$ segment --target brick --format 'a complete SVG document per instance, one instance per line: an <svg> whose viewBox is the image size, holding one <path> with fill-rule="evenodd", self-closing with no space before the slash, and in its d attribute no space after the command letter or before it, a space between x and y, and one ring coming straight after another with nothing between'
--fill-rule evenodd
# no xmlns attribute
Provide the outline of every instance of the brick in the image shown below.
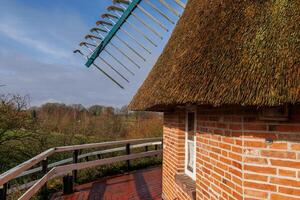
<svg viewBox="0 0 300 200"><path fill-rule="evenodd" d="M269 146L270 149L287 149L288 148L288 144L286 143L275 143L277 142L274 143L270 145Z"/></svg>
<svg viewBox="0 0 300 200"><path fill-rule="evenodd" d="M299 143L300 139L300 134L279 134L278 137L279 140L294 141L298 141Z"/></svg>
<svg viewBox="0 0 300 200"><path fill-rule="evenodd" d="M271 199L269 200L300 200L300 197L294 197L286 196L278 194L271 194Z"/></svg>
<svg viewBox="0 0 300 200"><path fill-rule="evenodd" d="M234 131L231 132L231 137L236 137L237 138L242 137L244 133L243 132L239 132L238 130L238 132Z"/></svg>
<svg viewBox="0 0 300 200"><path fill-rule="evenodd" d="M238 162L234 161L232 161L232 166L233 166L239 169L242 169L242 164Z"/></svg>
<svg viewBox="0 0 300 200"><path fill-rule="evenodd" d="M229 172L237 176L238 177L242 177L242 173L241 170L237 170L234 168L230 167L229 170Z"/></svg>
<svg viewBox="0 0 300 200"><path fill-rule="evenodd" d="M300 198L300 189L291 188L283 187L279 187L279 190L277 190L281 193L284 193L285 194L299 196Z"/></svg>
<svg viewBox="0 0 300 200"><path fill-rule="evenodd" d="M244 169L245 171L249 171L258 173L267 174L274 174L275 176L276 172L276 168L266 167L261 167L248 165L244 165Z"/></svg>
<svg viewBox="0 0 300 200"><path fill-rule="evenodd" d="M266 124L261 124L249 123L245 123L244 126L244 130L251 130L262 131L266 131L267 129L267 128Z"/></svg>
<svg viewBox="0 0 300 200"><path fill-rule="evenodd" d="M233 196L235 199L233 200L243 200L243 196L235 191L233 191Z"/></svg>
<svg viewBox="0 0 300 200"><path fill-rule="evenodd" d="M296 177L296 171L291 170L279 169L278 171L278 175L282 176L295 177Z"/></svg>
<svg viewBox="0 0 300 200"><path fill-rule="evenodd" d="M225 171L228 171L228 166L223 164L219 162L218 162L216 166Z"/></svg>
<svg viewBox="0 0 300 200"><path fill-rule="evenodd" d="M229 129L234 130L242 130L242 125L240 124L230 124L229 127Z"/></svg>
<svg viewBox="0 0 300 200"><path fill-rule="evenodd" d="M291 149L296 151L300 151L300 144L292 144L291 147Z"/></svg>
<svg viewBox="0 0 300 200"><path fill-rule="evenodd" d="M251 180L260 181L267 182L268 180L268 176L263 175L253 174L245 173L244 176L245 181L246 179Z"/></svg>
<svg viewBox="0 0 300 200"><path fill-rule="evenodd" d="M292 168L300 169L300 161L298 162L283 160L275 160L271 159L271 162L272 166L278 166Z"/></svg>
<svg viewBox="0 0 300 200"><path fill-rule="evenodd" d="M261 199L266 199L268 196L268 192L254 190L246 189L244 190L244 194L249 196L251 197L255 197Z"/></svg>
<svg viewBox="0 0 300 200"><path fill-rule="evenodd" d="M225 123L219 123L221 122L217 123L216 125L218 128L227 129L228 125Z"/></svg>
<svg viewBox="0 0 300 200"><path fill-rule="evenodd" d="M276 186L268 184L259 183L244 181L244 186L248 188L250 188L266 191L276 191Z"/></svg>
<svg viewBox="0 0 300 200"><path fill-rule="evenodd" d="M286 125L282 124L284 125L278 125L276 126L276 130L280 132L298 132L299 134L300 130L300 125Z"/></svg>
<svg viewBox="0 0 300 200"><path fill-rule="evenodd" d="M224 157L220 157L220 161L229 165L231 165L232 161Z"/></svg>
<svg viewBox="0 0 300 200"><path fill-rule="evenodd" d="M220 143L219 147L223 149L230 150L231 150L231 145L226 144L224 143Z"/></svg>
<svg viewBox="0 0 300 200"><path fill-rule="evenodd" d="M243 141L241 140L236 139L235 144L239 146L242 146L243 145Z"/></svg>
<svg viewBox="0 0 300 200"><path fill-rule="evenodd" d="M296 159L296 153L292 152L290 152L284 151L286 152L280 151L274 151L266 150L262 150L261 153L262 156L271 157L285 159L283 158L290 159Z"/></svg>
<svg viewBox="0 0 300 200"><path fill-rule="evenodd" d="M254 141L246 140L248 141L244 141L244 147L248 147L259 148L266 148L267 146L265 142L259 141Z"/></svg>
<svg viewBox="0 0 300 200"><path fill-rule="evenodd" d="M300 179L299 181L288 179L279 178L271 177L271 178L270 182L274 184L276 184L286 186L299 187L300 189Z"/></svg>
<svg viewBox="0 0 300 200"><path fill-rule="evenodd" d="M245 163L261 164L264 165L262 164L266 164L268 163L266 158L254 157L246 157L244 160Z"/></svg>
<svg viewBox="0 0 300 200"><path fill-rule="evenodd" d="M222 140L222 141L227 143L234 144L235 142L236 141L232 138L227 137L223 137Z"/></svg>
<svg viewBox="0 0 300 200"><path fill-rule="evenodd" d="M234 160L242 162L242 156L238 154L229 152L229 157Z"/></svg>
<svg viewBox="0 0 300 200"><path fill-rule="evenodd" d="M243 148L232 146L232 150L233 152L241 154L243 152L242 149Z"/></svg>
<svg viewBox="0 0 300 200"><path fill-rule="evenodd" d="M277 135L273 133L267 132L250 132L245 131L244 133L244 137L246 138L261 139L267 139L267 138L275 140L276 138L277 140Z"/></svg>
<svg viewBox="0 0 300 200"><path fill-rule="evenodd" d="M242 122L242 116L225 116L224 119L225 122Z"/></svg>

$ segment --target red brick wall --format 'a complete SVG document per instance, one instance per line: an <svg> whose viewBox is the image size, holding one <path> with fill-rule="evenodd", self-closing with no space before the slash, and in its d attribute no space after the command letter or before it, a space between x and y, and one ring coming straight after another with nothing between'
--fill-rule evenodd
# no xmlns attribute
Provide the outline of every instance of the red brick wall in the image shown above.
<svg viewBox="0 0 300 200"><path fill-rule="evenodd" d="M176 185L175 180L175 175L178 173L183 173L184 169L184 159L185 151L184 153L185 125L185 112L182 110L177 110L179 111L164 114L164 132L163 136L164 146L163 155L164 159L163 160L163 193L165 197L165 200L172 200L179 199L181 200L188 199L187 195L181 190L181 188Z"/></svg>
<svg viewBox="0 0 300 200"><path fill-rule="evenodd" d="M300 107L294 107L291 109L289 121L285 122L273 121L264 121L259 119L259 112L254 108L243 109L237 108L228 108L216 109L200 107L197 110L197 175L196 180L197 186L197 199L210 200L218 199L225 200L261 200L265 199L274 200L300 200ZM185 193L175 182L174 177L176 173L182 173L184 168L184 158L185 112L182 108L173 112L165 113L164 136L163 186L163 192L166 200L183 199L190 199ZM265 139L272 139L273 143L267 143Z"/></svg>

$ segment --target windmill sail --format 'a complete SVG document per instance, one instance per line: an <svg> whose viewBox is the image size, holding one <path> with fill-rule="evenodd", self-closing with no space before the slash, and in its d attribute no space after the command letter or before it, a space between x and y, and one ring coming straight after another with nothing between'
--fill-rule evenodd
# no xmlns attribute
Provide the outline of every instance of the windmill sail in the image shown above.
<svg viewBox="0 0 300 200"><path fill-rule="evenodd" d="M86 67L94 66L104 74L108 78L121 88L124 89L123 83L130 83L128 75L134 76L135 73L131 67L132 65L138 68L141 68L141 63L146 62L148 56L152 54L152 50L157 47L165 34L164 32L169 32L169 27L173 28L180 16L180 14L185 7L185 3L181 0L112 0L113 5L109 6L107 9L107 13L102 13L101 18L96 23L97 27L91 28L90 33L85 36L85 41L81 42L79 46L85 49L81 50L75 50L74 53L78 53L86 59ZM104 51L110 58L119 65L115 66L101 55ZM111 70L112 75L102 67L95 63L97 60L102 61L103 64ZM140 27L130 20L134 19L140 23ZM119 36L119 31L126 36L126 37ZM113 51L109 50L108 51L107 46L112 47ZM128 74L123 74L123 69ZM129 62L123 63L124 59ZM118 52L118 55L114 53L114 51ZM140 15L136 12L139 12L143 15ZM88 52L85 54L83 50ZM121 47L127 47L125 49Z"/></svg>

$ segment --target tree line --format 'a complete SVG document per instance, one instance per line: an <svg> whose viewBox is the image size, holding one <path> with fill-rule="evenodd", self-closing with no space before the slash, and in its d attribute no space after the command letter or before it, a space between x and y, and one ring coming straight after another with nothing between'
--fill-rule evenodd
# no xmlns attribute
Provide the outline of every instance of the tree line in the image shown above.
<svg viewBox="0 0 300 200"><path fill-rule="evenodd" d="M3 172L16 165L51 147L96 142L134 138L139 138L156 137L162 135L162 115L157 113L145 112L130 112L126 105L121 108L116 108L99 105L95 105L88 107L79 104L69 105L58 103L47 103L38 107L29 107L31 99L27 96L5 94L0 96L0 173Z"/></svg>

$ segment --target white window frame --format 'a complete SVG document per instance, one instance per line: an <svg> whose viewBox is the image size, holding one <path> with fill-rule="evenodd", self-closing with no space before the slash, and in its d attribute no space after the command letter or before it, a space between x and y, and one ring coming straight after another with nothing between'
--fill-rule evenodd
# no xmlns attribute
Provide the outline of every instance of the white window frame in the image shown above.
<svg viewBox="0 0 300 200"><path fill-rule="evenodd" d="M197 121L197 114L195 110L189 110L189 108L186 112L185 135L185 164L184 166L185 170L185 174L192 178L194 180L196 180L196 139ZM193 172L191 172L188 168L188 114L190 113L194 113L194 142L194 159L193 168Z"/></svg>

